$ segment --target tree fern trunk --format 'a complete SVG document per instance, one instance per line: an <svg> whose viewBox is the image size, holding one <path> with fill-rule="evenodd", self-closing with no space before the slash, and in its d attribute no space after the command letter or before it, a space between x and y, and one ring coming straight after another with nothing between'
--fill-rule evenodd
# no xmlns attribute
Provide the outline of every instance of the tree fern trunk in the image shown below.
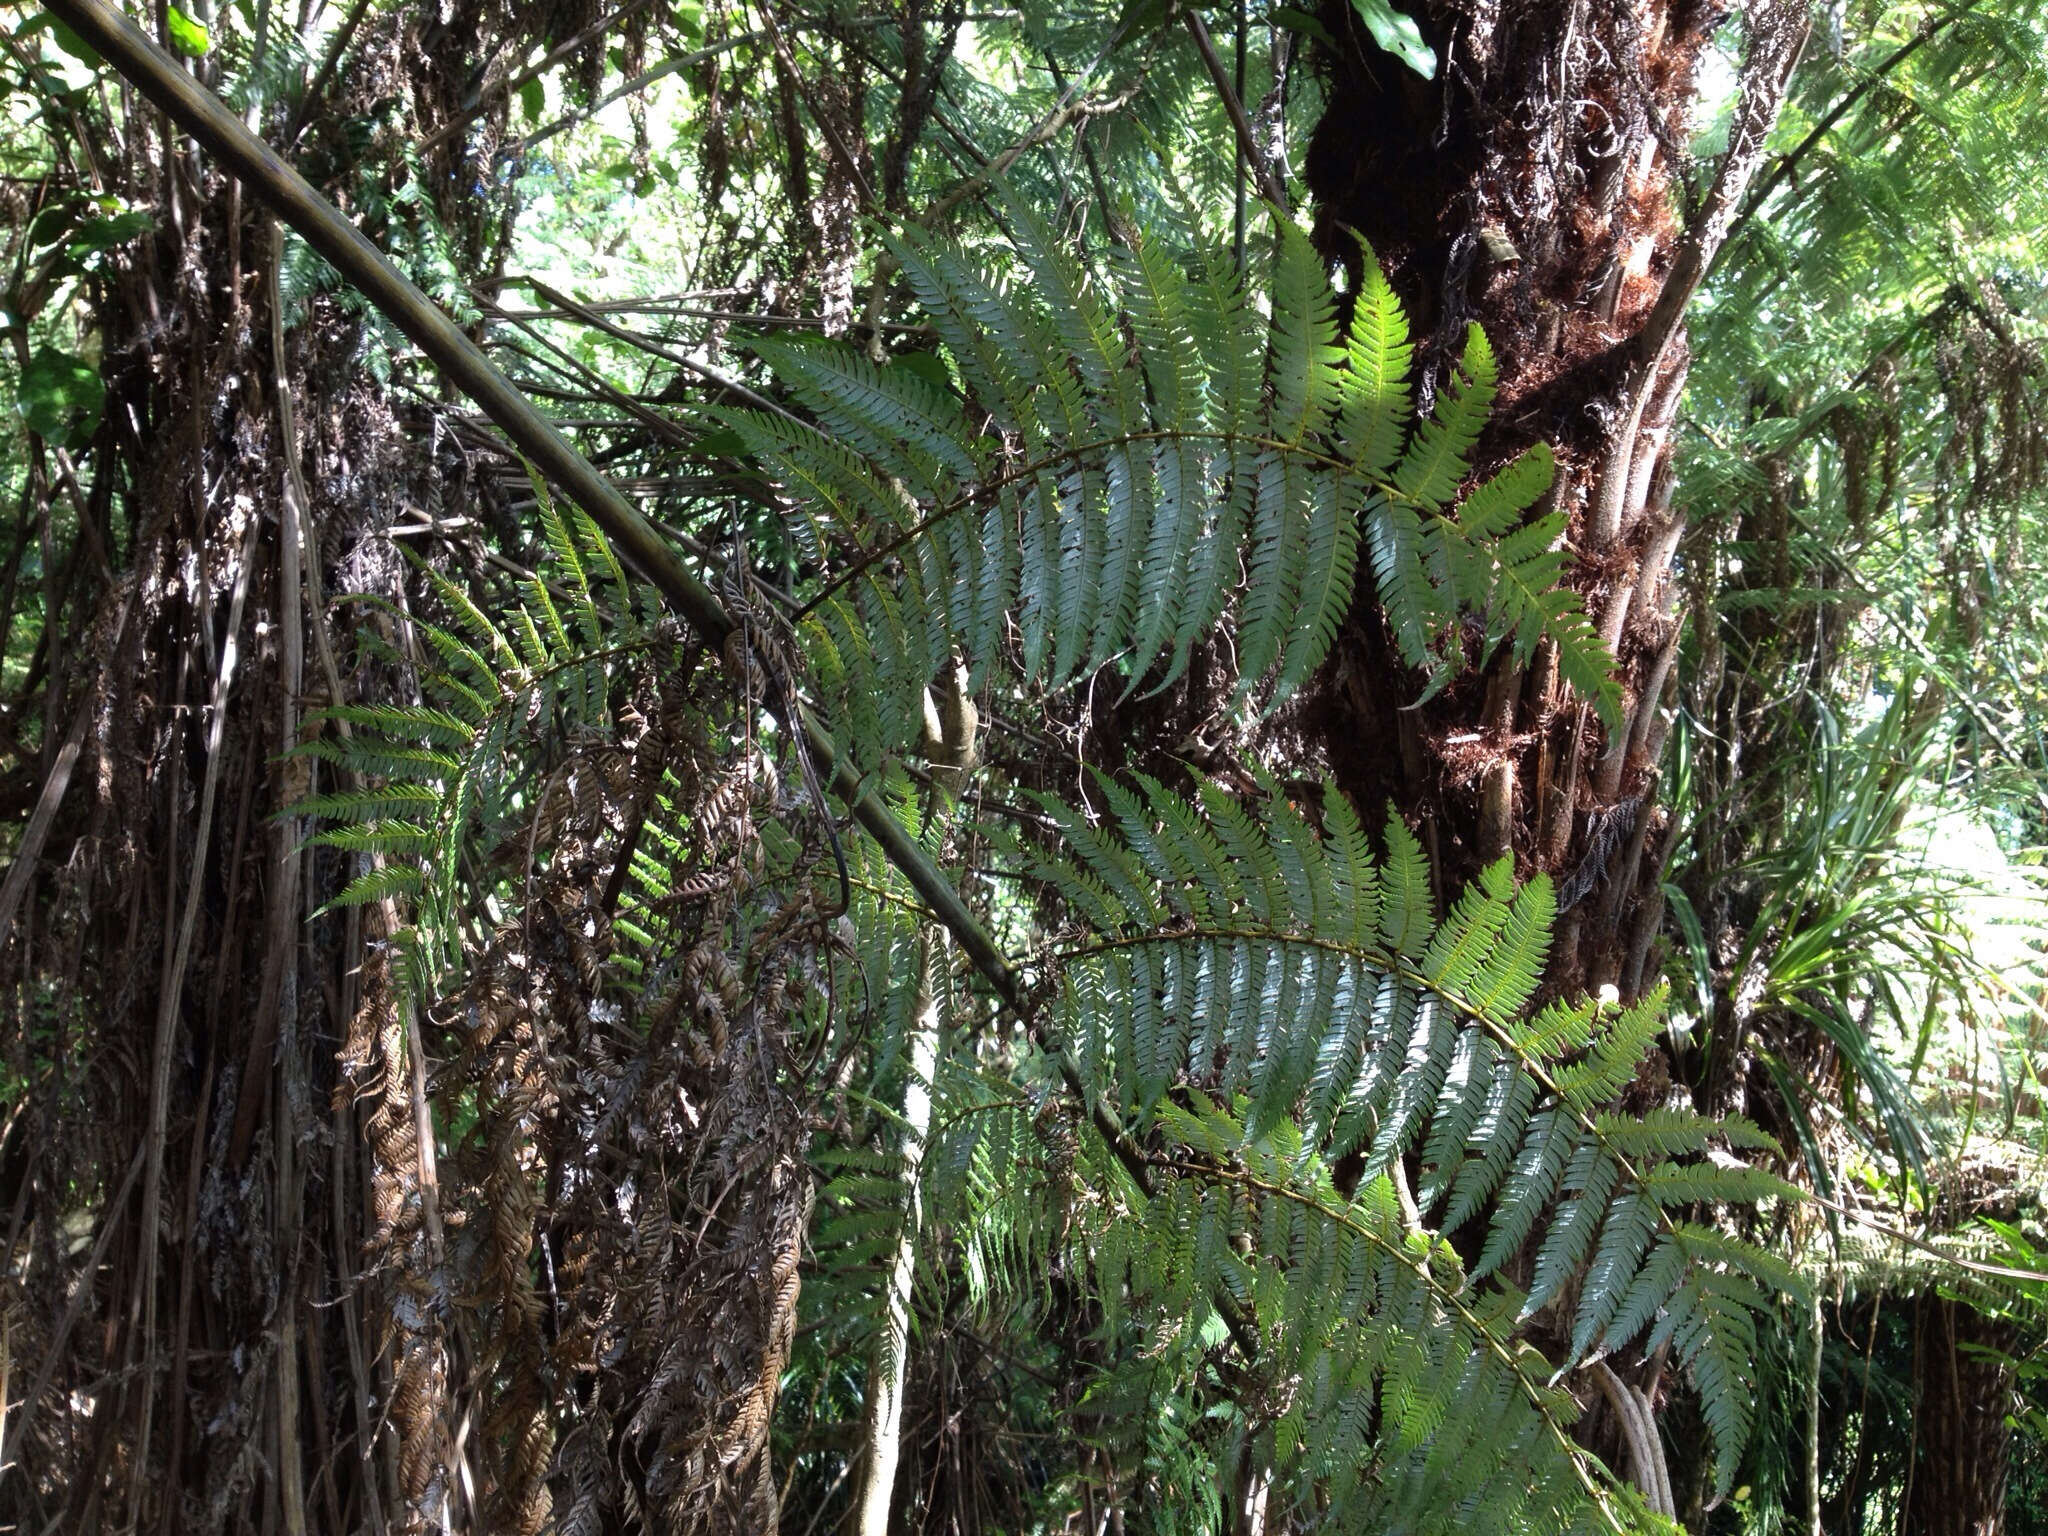
<svg viewBox="0 0 2048 1536"><path fill-rule="evenodd" d="M1684 527L1671 505L1672 442L1689 363L1684 313L1740 206L1806 33L1804 7L1767 1L1750 7L1741 92L1724 157L1702 186L1687 156L1696 74L1724 12L1693 0L1611 6L1556 0L1509 6L1412 5L1439 66L1427 82L1374 45L1349 0L1328 0L1318 14L1337 44L1321 49L1330 100L1304 164L1322 253L1359 275L1359 236L1370 244L1413 318L1425 390L1446 380L1470 321L1483 326L1499 358L1499 396L1472 462L1483 475L1539 440L1556 451L1555 506L1568 515L1569 583L1613 654L1628 708L1625 726L1610 734L1543 649L1525 670L1501 663L1463 677L1425 705L1369 592L1356 601L1308 713L1339 780L1363 810L1392 802L1425 842L1440 899L1460 889L1483 865L1512 852L1520 878L1545 870L1557 880L1560 915L1545 983L1557 993L1613 987L1630 999L1655 983L1668 817L1656 802L1683 622L1670 569ZM1643 1406L1631 1441L1616 1416L1589 1415L1587 1434L1612 1466L1629 1465L1651 1506L1671 1509L1654 1414L1662 1389L1655 1368L1611 1381L1615 1401Z"/></svg>
<svg viewBox="0 0 2048 1536"><path fill-rule="evenodd" d="M2014 1396L2010 1361L1995 1352L2013 1346L2011 1331L1957 1302L1927 1294L1918 1301L1915 1314L1914 1381L1916 1454L1911 1469L1903 1530L1918 1536L1999 1536L2005 1528L2005 1502L2012 1438L2008 1417Z"/></svg>
<svg viewBox="0 0 2048 1536"><path fill-rule="evenodd" d="M380 1524L377 1489L356 1474L389 1421L374 1392L382 1280L353 1283L370 1227L360 1188L337 1178L357 1165L356 1121L342 1108L332 1161L309 1144L309 1117L334 1087L334 1053L365 959L358 929L341 917L307 920L346 879L343 857L300 847L302 825L273 820L320 782L297 746L305 702L337 691L303 676L307 638L339 653L354 687L347 621L318 596L323 572L354 555L352 585L375 585L380 510L430 500L439 478L419 414L403 419L362 366L362 321L344 301L297 291L259 206L166 120L109 81L99 109L47 116L52 195L70 196L67 166L91 166L90 190L152 214L82 285L103 406L72 440L37 438L17 549L44 565L43 661L8 705L33 704L65 751L31 767L42 805L0 896L0 1071L22 1083L20 1180L7 1188L12 1225L40 1249L10 1307L4 1363L13 1376L0 1457L0 1526L307 1532ZM362 30L332 94L304 105L305 147L323 145L371 106L379 79L402 79L424 96L460 92L490 40L473 27L426 48L395 13ZM291 106L249 90L247 115L278 140ZM345 192L374 169L329 160L326 169ZM214 57L182 67L206 80L243 66ZM454 259L476 265L472 230L454 229ZM471 185L442 166L433 186Z"/></svg>
<svg viewBox="0 0 2048 1536"><path fill-rule="evenodd" d="M1500 397L1476 466L1487 470L1538 439L1557 449L1556 498L1569 513L1574 585L1615 654L1630 704L1628 728L1610 738L1541 653L1526 672L1501 666L1466 678L1423 709L1372 604L1358 604L1324 680L1318 731L1344 784L1365 808L1391 800L1424 835L1441 889L1455 889L1482 864L1512 850L1522 876L1543 869L1558 877L1563 909L1550 979L1557 988L1616 986L1631 996L1652 979L1666 818L1654 803L1680 624L1669 569L1680 530L1670 507L1670 441L1688 366L1683 311L1737 210L1805 33L1803 9L1769 4L1752 7L1743 88L1728 151L1704 196L1688 185L1687 144L1697 68L1723 12L1690 0L1611 8L1561 0L1478 10L1431 3L1419 18L1441 66L1426 82L1374 45L1348 0L1331 0L1320 13L1338 46L1321 50L1331 100L1304 165L1324 254L1357 270L1356 233L1371 243L1415 318L1423 366L1441 380L1471 319L1483 324L1500 357Z"/></svg>

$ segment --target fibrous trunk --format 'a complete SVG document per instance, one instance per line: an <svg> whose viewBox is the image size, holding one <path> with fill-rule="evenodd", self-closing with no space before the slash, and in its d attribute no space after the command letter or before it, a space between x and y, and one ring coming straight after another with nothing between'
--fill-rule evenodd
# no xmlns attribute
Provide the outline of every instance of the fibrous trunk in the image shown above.
<svg viewBox="0 0 2048 1536"><path fill-rule="evenodd" d="M542 810L517 833L527 908L476 944L467 986L436 1007L392 899L314 914L372 866L363 844L306 848L310 793L357 790L366 775L342 749L349 707L418 703L433 592L395 553L403 516L507 524L528 485L515 460L459 410L411 401L372 370L409 366L375 340L376 320L274 232L254 195L152 110L51 115L55 161L93 165L95 190L156 214L153 228L99 255L84 323L98 344L106 407L70 447L36 441L24 527L41 520L48 577L39 701L50 751L21 750L39 808L0 893L0 1080L27 1085L0 1123L0 1525L38 1530L237 1531L772 1530L767 1428L790 1345L809 1192L798 1113L776 1076L792 1020L813 1004L820 924L803 902L741 903L760 861L754 818L781 778L719 745L749 735L706 710L753 709L698 652L665 654L615 716L562 752L539 709L528 786ZM460 4L371 15L304 39L331 50L305 96L248 111L401 265L424 249L470 275L498 261L503 208L481 195L503 107L464 107L487 56L526 54L529 22L583 32L596 13L522 17ZM696 839L667 865L674 917L657 979L620 982L609 920L650 801L685 805ZM384 198L416 175L439 204ZM161 61L207 82L215 65Z"/></svg>
<svg viewBox="0 0 2048 1536"><path fill-rule="evenodd" d="M2010 1327L1988 1320L1965 1303L1928 1295L1916 1303L1914 1353L1917 1449L1910 1475L1905 1528L1924 1536L1998 1536L2003 1530L2012 1433L2008 1418L2013 1406L2014 1382L2011 1359L2001 1351L2014 1346Z"/></svg>
<svg viewBox="0 0 2048 1536"><path fill-rule="evenodd" d="M1688 155L1696 77L1723 13L1696 0L1563 0L1428 6L1421 19L1441 66L1427 83L1372 45L1347 0L1320 11L1338 46L1324 49L1331 95L1305 161L1322 251L1357 274L1368 244L1413 314L1426 386L1443 381L1473 320L1484 328L1500 361L1500 393L1474 464L1484 473L1539 440L1556 451L1555 507L1568 515L1569 581L1614 657L1627 705L1625 725L1610 732L1542 648L1525 671L1497 657L1422 706L1376 606L1361 597L1344 629L1308 721L1340 781L1362 807L1392 802L1424 839L1441 897L1455 892L1483 865L1512 853L1520 877L1546 871L1556 880L1560 913L1547 984L1560 993L1611 987L1630 999L1655 982L1667 819L1656 800L1683 623L1671 567L1684 529L1671 504L1672 441L1689 363L1684 312L1737 213L1805 36L1804 8L1770 1L1749 8L1741 84L1725 153L1709 174ZM1632 1476L1652 1508L1673 1508L1653 1406L1666 1387L1655 1368L1607 1378L1579 1433Z"/></svg>
<svg viewBox="0 0 2048 1536"><path fill-rule="evenodd" d="M1525 5L1429 6L1422 22L1442 65L1427 83L1373 45L1347 2L1325 5L1321 18L1339 42L1325 51L1331 95L1305 162L1325 254L1357 271L1364 237L1415 314L1423 365L1440 380L1472 320L1483 325L1501 361L1501 389L1479 467L1496 465L1538 439L1552 444L1560 466L1553 495L1569 515L1573 582L1616 659L1629 704L1627 727L1610 736L1541 651L1526 672L1498 663L1469 675L1423 709L1371 604L1360 603L1326 675L1318 727L1340 779L1362 805L1393 801L1423 832L1442 889L1454 890L1480 865L1512 851L1521 875L1548 870L1558 881L1562 912L1551 980L1560 989L1613 985L1632 996L1651 979L1665 821L1654 801L1681 630L1670 566L1682 530L1670 507L1671 440L1689 362L1683 313L1738 209L1805 34L1803 9L1774 3L1752 7L1729 147L1711 175L1696 173L1688 152L1696 74L1723 13L1693 0L1548 0Z"/></svg>

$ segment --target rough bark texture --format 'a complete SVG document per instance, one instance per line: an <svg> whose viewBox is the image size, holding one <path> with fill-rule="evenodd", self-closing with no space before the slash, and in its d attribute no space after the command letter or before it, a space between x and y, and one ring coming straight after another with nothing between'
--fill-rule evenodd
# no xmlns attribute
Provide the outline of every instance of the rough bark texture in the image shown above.
<svg viewBox="0 0 2048 1536"><path fill-rule="evenodd" d="M1904 1528L1924 1536L1998 1536L2003 1530L2012 1433L2006 1417L2012 1406L2014 1382L2010 1362L1999 1355L1982 1353L2012 1347L2012 1330L1955 1301L1924 1295L1916 1305L1914 1347L1917 1451L1912 1470Z"/></svg>
<svg viewBox="0 0 2048 1536"><path fill-rule="evenodd" d="M1570 514L1575 586L1615 654L1630 706L1629 727L1611 740L1541 652L1526 674L1499 664L1469 675L1424 709L1404 709L1418 693L1367 597L1347 625L1308 724L1360 805L1393 801L1423 830L1442 889L1453 890L1481 864L1512 850L1522 875L1545 869L1558 879L1563 910L1551 981L1561 989L1618 985L1627 996L1651 979L1665 817L1654 801L1680 624L1669 571L1679 532L1669 511L1670 439L1688 363L1682 315L1753 170L1805 28L1799 12L1769 5L1753 7L1744 92L1728 157L1703 195L1687 153L1695 70L1723 13L1689 0L1632 5L1593 0L1545 0L1527 5L1427 6L1422 22L1443 66L1427 83L1374 47L1347 2L1327 4L1320 17L1340 43L1325 53L1331 101L1305 161L1324 252L1356 269L1359 235L1373 247L1416 320L1421 361L1432 384L1448 369L1470 319L1483 324L1501 360L1501 390L1478 467L1490 468L1538 439L1552 444L1560 465L1555 495Z"/></svg>
<svg viewBox="0 0 2048 1536"><path fill-rule="evenodd" d="M1362 591L1302 722L1358 805L1395 804L1423 837L1443 897L1509 852L1522 878L1543 870L1557 880L1560 914L1547 984L1560 993L1614 986L1628 999L1656 982L1667 816L1655 799L1683 627L1672 565L1684 528L1670 506L1672 439L1689 362L1683 314L1740 205L1806 32L1803 8L1765 3L1750 7L1742 87L1725 155L1711 169L1688 157L1696 70L1725 13L1695 0L1547 0L1415 6L1441 67L1427 83L1373 46L1347 0L1330 0L1319 14L1339 46L1322 50L1331 94L1305 160L1320 248L1355 274L1367 242L1412 315L1426 392L1444 379L1476 319L1500 360L1500 392L1474 468L1484 474L1540 439L1556 451L1555 504L1567 513L1571 584L1614 655L1627 706L1626 727L1610 735L1542 649L1525 672L1500 659L1466 674L1425 707L1368 590ZM1671 1508L1671 1482L1656 1434L1628 1434L1628 1406L1654 1413L1673 1385L1656 1364L1614 1380L1611 1399L1591 1402L1578 1433L1614 1466L1627 1465L1653 1507ZM1652 1105L1670 1090L1656 1056L1631 1096Z"/></svg>
<svg viewBox="0 0 2048 1536"><path fill-rule="evenodd" d="M267 221L185 144L138 117L93 142L110 187L162 213L156 229L100 269L99 335L108 400L96 436L77 448L85 508L47 624L49 725L81 746L67 792L52 796L43 860L18 866L23 896L0 943L0 1028L14 1080L29 1084L18 1120L22 1163L7 1174L7 1305L25 1320L14 1341L31 1375L8 1420L0 1521L26 1528L226 1529L324 1520L335 1529L377 1489L368 1444L377 1288L357 1289L368 1165L350 1111L326 1112L336 1038L354 1007L364 936L347 915L305 920L350 877L345 855L298 852L299 830L272 820L313 786L305 759L288 759L307 697L308 629L323 629L352 690L360 685L346 617L325 613L320 588L396 593L396 555L376 542L376 509L428 502L442 487L432 433L393 409L358 367L362 318L299 293L288 343L271 331L279 287ZM350 91L401 78L396 33L367 42ZM286 433L319 499L298 507L286 495Z"/></svg>
<svg viewBox="0 0 2048 1536"><path fill-rule="evenodd" d="M153 110L51 116L56 163L93 166L92 186L156 213L152 229L105 254L89 275L105 407L89 440L36 442L22 526L42 525L44 649L20 695L42 714L44 750L12 744L31 771L3 788L43 806L0 888L0 1082L25 1085L0 1122L0 1525L11 1529L248 1532L589 1529L625 1508L640 1528L680 1532L773 1529L767 1426L790 1345L809 1186L799 1149L805 1120L775 1077L790 1022L812 1003L820 927L800 900L764 913L740 900L756 876L755 814L782 776L711 745L743 735L706 709L754 711L705 655L669 656L603 740L537 738L529 767L541 801L515 846L534 871L532 908L480 945L471 988L425 1016L399 982L391 901L310 916L370 866L367 854L302 846L304 795L349 786L353 770L289 750L346 722L307 723L324 704L416 702L425 586L395 552L425 518L517 528L526 476L457 408L420 402L376 375L375 319L279 241L254 198ZM401 266L473 275L499 266L508 225L487 173L504 106L468 107L484 56L584 31L596 9L515 15L487 1L352 21L301 107L277 102L249 114ZM609 926L615 883L654 797L683 788L699 835L660 984L619 985ZM58 233L78 190L60 176L37 194ZM340 593L375 594L388 609L329 601Z"/></svg>

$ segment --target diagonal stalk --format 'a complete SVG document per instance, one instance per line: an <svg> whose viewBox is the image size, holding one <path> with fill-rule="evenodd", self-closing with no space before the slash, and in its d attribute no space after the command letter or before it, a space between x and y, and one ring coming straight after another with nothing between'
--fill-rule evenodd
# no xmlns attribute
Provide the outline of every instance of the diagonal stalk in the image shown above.
<svg viewBox="0 0 2048 1536"><path fill-rule="evenodd" d="M445 312L399 272L366 236L109 0L46 0L46 8L91 45L129 84L188 133L350 282L497 425L524 456L581 507L681 616L719 648L738 627L716 595L695 575L643 514L584 457ZM767 702L774 713L801 735L823 780L918 894L1005 1006L1027 1022L1035 1015L1019 973L916 839L867 787L821 721L799 701L771 692ZM1061 1077L1140 1189L1151 1192L1151 1171L1111 1108L1087 1089L1071 1053L1061 1052ZM1245 1359L1257 1358L1257 1330L1230 1296L1221 1294L1216 1303Z"/></svg>
<svg viewBox="0 0 2048 1536"><path fill-rule="evenodd" d="M171 117L350 282L495 423L527 458L576 502L677 611L717 646L737 627L722 604L638 509L575 448L448 315L397 270L367 237L109 0L48 0L47 9L93 46L132 87ZM907 879L1006 1003L1022 1008L1023 995L1018 975L945 876L875 796L868 792L821 722L795 700L771 698L771 708L803 734L829 785Z"/></svg>

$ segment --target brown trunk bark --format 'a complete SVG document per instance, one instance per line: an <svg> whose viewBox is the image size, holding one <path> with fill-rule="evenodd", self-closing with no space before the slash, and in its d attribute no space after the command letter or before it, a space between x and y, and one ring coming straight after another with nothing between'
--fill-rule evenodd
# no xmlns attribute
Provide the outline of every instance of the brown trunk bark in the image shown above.
<svg viewBox="0 0 2048 1536"><path fill-rule="evenodd" d="M1692 181L1686 147L1696 69L1722 11L1690 0L1612 7L1573 0L1468 8L1431 4L1420 19L1443 67L1426 83L1375 48L1346 0L1330 0L1320 14L1339 46L1323 50L1332 93L1305 162L1325 254L1356 269L1354 231L1371 243L1414 317L1426 388L1453 362L1468 320L1481 322L1501 359L1501 391L1478 465L1488 469L1540 438L1557 450L1556 499L1569 512L1573 584L1616 656L1630 715L1611 739L1542 653L1524 675L1499 663L1467 676L1421 710L1404 710L1417 693L1368 598L1352 614L1313 711L1335 773L1362 806L1391 800L1421 827L1442 889L1454 889L1484 862L1512 850L1522 876L1545 869L1559 880L1561 916L1550 982L1560 990L1616 985L1631 995L1652 979L1666 819L1654 802L1680 625L1669 569L1680 531L1669 509L1670 442L1688 365L1683 312L1736 213L1805 33L1803 9L1756 6L1730 147L1703 199Z"/></svg>
<svg viewBox="0 0 2048 1536"><path fill-rule="evenodd" d="M2001 1536L2012 1435L2007 1416L2012 1406L2014 1380L2010 1362L1997 1352L2013 1344L2010 1329L1955 1301L1928 1295L1918 1301L1915 1318L1914 1383L1917 1406L1916 1445L1902 1531L1918 1536Z"/></svg>
<svg viewBox="0 0 2048 1536"><path fill-rule="evenodd" d="M371 1239L356 1110L327 1106L366 957L360 925L346 915L311 916L357 872L349 855L299 847L306 825L277 819L308 792L336 787L326 766L292 757L309 703L373 693L354 661L350 614L321 599L337 585L400 596L399 566L381 535L392 509L436 503L444 482L431 418L401 405L362 368L361 322L335 299L279 296L283 246L246 190L153 110L116 111L109 77L102 109L52 118L52 163L92 167L90 188L157 215L149 231L106 252L87 282L105 404L89 441L38 443L29 504L42 521L44 684L22 689L66 751L56 764L9 744L43 786L35 826L0 891L0 1076L27 1085L6 1119L0 1257L10 1383L0 1451L0 1527L335 1533L364 1526L379 1498L371 1459L395 1412L380 1395L386 1265L360 1266ZM482 19L422 47L398 16L356 30L347 61L292 148L347 196L360 167L331 148L391 79L443 100L467 81ZM490 228L445 227L458 259L474 264ZM458 144L446 150L435 186L464 185ZM287 141L283 106L251 111L273 140ZM81 189L51 176L52 202Z"/></svg>

